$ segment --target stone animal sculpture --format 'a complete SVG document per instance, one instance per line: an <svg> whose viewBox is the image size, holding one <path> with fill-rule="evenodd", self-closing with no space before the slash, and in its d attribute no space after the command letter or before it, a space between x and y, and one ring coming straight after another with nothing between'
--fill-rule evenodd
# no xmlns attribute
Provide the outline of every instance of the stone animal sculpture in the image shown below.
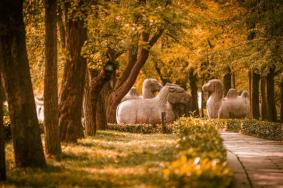
<svg viewBox="0 0 283 188"><path fill-rule="evenodd" d="M156 79L145 79L143 83L142 90L142 96L138 96L137 92L135 88L131 88L131 89L127 94L121 101L122 102L131 99L142 99L153 98L155 93L156 92L160 91L160 90L162 86Z"/></svg>
<svg viewBox="0 0 283 188"><path fill-rule="evenodd" d="M180 117L185 116L185 117L193 115L193 112L192 99L191 95L187 94L189 95L187 96L189 100L188 99L188 103L184 104L185 103L179 103L176 101L171 101L172 108L175 115L175 118L178 119ZM166 83L167 87L169 85L177 86L181 87L179 85L170 83Z"/></svg>
<svg viewBox="0 0 283 188"><path fill-rule="evenodd" d="M207 102L207 109L208 117L211 118L221 118L225 119L234 118L244 118L249 116L249 110L250 108L248 92L244 91L241 96L238 96L237 91L234 89L230 89L227 94L227 95L224 99L223 96L223 85L221 81L217 79L212 79L214 80L211 80L203 86L202 90L210 93L210 95Z"/></svg>
<svg viewBox="0 0 283 188"><path fill-rule="evenodd" d="M128 100L123 102L118 105L116 113L116 119L118 124L160 124L162 120L161 115L162 111L166 113L166 122L171 122L175 120L175 115L172 109L171 103L188 103L189 98L187 94L184 89L176 85L165 85L161 90L158 95L153 98L149 99L132 100Z"/></svg>
<svg viewBox="0 0 283 188"><path fill-rule="evenodd" d="M44 102L42 98L35 96L34 99L35 99L36 111L38 120L42 122L44 121Z"/></svg>

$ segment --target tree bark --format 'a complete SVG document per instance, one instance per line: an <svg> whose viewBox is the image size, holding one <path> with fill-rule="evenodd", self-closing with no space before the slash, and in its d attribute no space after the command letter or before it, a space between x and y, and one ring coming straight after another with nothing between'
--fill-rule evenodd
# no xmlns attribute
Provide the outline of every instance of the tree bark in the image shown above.
<svg viewBox="0 0 283 188"><path fill-rule="evenodd" d="M46 165L40 134L40 131L36 114L34 98L28 62L25 38L25 29L23 19L23 1L19 0L11 0L9 1L1 1L0 4L0 62L5 83L6 91L8 95L9 112L11 120L15 161L17 167L41 167Z"/></svg>
<svg viewBox="0 0 283 188"><path fill-rule="evenodd" d="M283 123L283 73L281 73L280 78L280 122Z"/></svg>
<svg viewBox="0 0 283 188"><path fill-rule="evenodd" d="M90 82L89 83L89 92L90 90L88 101L86 101L89 106L88 107L89 112L87 117L85 117L86 119L86 134L89 136L94 136L96 131L97 124L96 123L96 116L100 114L97 114L97 105L99 98L101 92L104 86L110 79L115 72L116 68L116 66L114 62L107 62L103 68L104 69L99 71L95 70L89 69Z"/></svg>
<svg viewBox="0 0 283 188"><path fill-rule="evenodd" d="M164 30L162 29L156 32L150 40L148 40L149 38L149 34L147 33L143 33L142 38L143 42L147 42L149 46L149 49L143 48L140 49L137 58L136 62L132 65L128 63L128 66L132 66L131 70L126 78L127 78L123 83L119 84L120 86L113 91L109 96L107 100L108 100L108 104L106 109L107 121L108 122L112 123L116 122L116 109L121 100L127 93L133 85L134 84L139 73L141 69L146 62L149 56L149 52L150 48L154 45L161 36Z"/></svg>
<svg viewBox="0 0 283 188"><path fill-rule="evenodd" d="M59 6L58 11L58 17L57 21L59 33L60 39L60 43L62 48L64 49L66 46L65 40L66 40L65 28L63 16L63 10L61 6Z"/></svg>
<svg viewBox="0 0 283 188"><path fill-rule="evenodd" d="M107 122L105 114L106 113L105 110L105 103L103 95L103 91L101 91L98 97L98 100L96 106L97 106L96 111L96 129L99 130L105 130L107 126Z"/></svg>
<svg viewBox="0 0 283 188"><path fill-rule="evenodd" d="M252 105L252 73L250 69L248 72L248 84L249 92L248 90L249 94L249 97L250 105ZM252 117L252 107L250 107L250 115L248 116Z"/></svg>
<svg viewBox="0 0 283 188"><path fill-rule="evenodd" d="M274 69L271 68L270 71L267 76L267 104L268 118L267 116L268 121L276 122L277 118L276 108L275 103L274 84Z"/></svg>
<svg viewBox="0 0 283 188"><path fill-rule="evenodd" d="M199 115L198 101L197 84L197 77L195 73L194 74L194 69L190 69L189 74L190 85L191 91L192 101L193 115L198 117Z"/></svg>
<svg viewBox="0 0 283 188"><path fill-rule="evenodd" d="M90 78L89 71L87 71L85 84L84 101L84 118L85 134L88 136L94 136L96 132L95 117L93 113L92 108L93 102L91 98L91 82Z"/></svg>
<svg viewBox="0 0 283 188"><path fill-rule="evenodd" d="M160 67L158 66L158 62L155 60L153 60L153 63L156 71L159 76L160 79L163 85L164 85L168 82L170 82L170 80L166 78L162 75Z"/></svg>
<svg viewBox="0 0 283 188"><path fill-rule="evenodd" d="M81 120L82 112L82 105L84 88L86 68L86 60L80 55L81 49L83 45L87 38L87 31L84 25L83 20L75 19L77 20L69 19L66 22L66 48L68 52L68 57L64 69L60 95L59 100L59 118L60 136L62 141L71 142L76 142L78 138L83 137L83 129Z"/></svg>
<svg viewBox="0 0 283 188"><path fill-rule="evenodd" d="M266 120L267 118L267 109L266 94L266 77L262 76L261 79L261 88L260 86L261 90L261 114L262 120Z"/></svg>
<svg viewBox="0 0 283 188"><path fill-rule="evenodd" d="M254 72L252 72L251 95L251 100L252 100L251 104L252 110L252 117L255 119L259 119L260 114L259 113L259 87L260 75Z"/></svg>
<svg viewBox="0 0 283 188"><path fill-rule="evenodd" d="M232 74L232 88L236 89L236 75L234 71Z"/></svg>
<svg viewBox="0 0 283 188"><path fill-rule="evenodd" d="M227 92L228 92L232 85L232 75L231 70L228 66L226 74L224 76L224 96L226 96Z"/></svg>
<svg viewBox="0 0 283 188"><path fill-rule="evenodd" d="M0 181L5 181L7 179L6 170L5 152L5 142L4 125L3 118L4 114L3 109L3 104L5 96L3 87L2 86L2 76L0 72Z"/></svg>
<svg viewBox="0 0 283 188"><path fill-rule="evenodd" d="M45 143L45 148L46 154L51 156L60 157L61 151L60 138L59 134L58 119L58 96L57 61L57 29L56 25L57 21L57 0L45 0L45 57L46 55L45 62L45 66L44 89L44 121Z"/></svg>

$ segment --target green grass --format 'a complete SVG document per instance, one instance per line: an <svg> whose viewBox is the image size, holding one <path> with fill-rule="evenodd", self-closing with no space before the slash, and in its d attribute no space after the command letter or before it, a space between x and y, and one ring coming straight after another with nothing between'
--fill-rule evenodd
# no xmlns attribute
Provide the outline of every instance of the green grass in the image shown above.
<svg viewBox="0 0 283 188"><path fill-rule="evenodd" d="M147 135L108 131L99 131L95 137L91 138L87 138L80 140L78 144L63 144L63 155L61 161L57 161L48 159L48 166L43 169L16 169L14 166L11 143L7 145L8 182L3 185L6 187L94 187L167 187L162 175L162 170L165 165L175 159L177 139L174 135L154 134Z"/></svg>

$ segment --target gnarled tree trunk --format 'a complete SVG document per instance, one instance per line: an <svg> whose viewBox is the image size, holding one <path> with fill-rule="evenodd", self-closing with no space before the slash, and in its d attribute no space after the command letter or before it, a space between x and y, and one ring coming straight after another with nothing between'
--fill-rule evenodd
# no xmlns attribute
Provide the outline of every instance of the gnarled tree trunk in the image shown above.
<svg viewBox="0 0 283 188"><path fill-rule="evenodd" d="M276 122L277 118L276 108L275 103L274 83L274 69L271 68L270 71L267 76L267 107L268 111L267 109L268 114L267 118L269 121Z"/></svg>
<svg viewBox="0 0 283 188"><path fill-rule="evenodd" d="M252 88L251 93L251 103L252 117L256 119L259 119L260 114L259 113L259 87L260 75L254 72L252 72L252 77L251 90Z"/></svg>
<svg viewBox="0 0 283 188"><path fill-rule="evenodd" d="M58 121L58 96L57 61L57 29L56 25L57 19L57 0L45 0L45 57L46 55L45 62L45 66L44 89L44 121L45 143L45 150L47 155L53 155L59 157L61 153L61 149L59 132Z"/></svg>
<svg viewBox="0 0 283 188"><path fill-rule="evenodd" d="M62 141L71 142L76 142L78 138L83 137L83 129L81 121L83 96L85 79L86 67L86 60L81 55L81 49L83 45L87 38L87 31L84 25L83 20L75 19L77 20L69 19L66 22L66 47L68 52L68 56L66 64L65 64L63 76L59 101L59 118L60 136Z"/></svg>
<svg viewBox="0 0 283 188"><path fill-rule="evenodd" d="M23 19L23 0L10 0L9 3L6 1L0 1L0 64L5 82L5 86L8 97L9 110L12 127L13 142L15 157L15 162L17 167L41 167L46 165L40 134L39 126L36 114L34 98L28 62L25 38L25 29Z"/></svg>
<svg viewBox="0 0 283 188"><path fill-rule="evenodd" d="M87 99L91 101L86 101L89 106L88 105L89 110L89 114L86 118L86 121L88 117L89 119L86 123L86 133L89 137L95 135L96 129L96 124L97 108L99 97L104 85L108 82L114 73L115 73L116 67L115 63L108 61L103 68L103 70L98 71L89 69L90 83L89 87L90 93L90 98ZM90 123L87 124L87 122L89 122L92 121L90 125Z"/></svg>

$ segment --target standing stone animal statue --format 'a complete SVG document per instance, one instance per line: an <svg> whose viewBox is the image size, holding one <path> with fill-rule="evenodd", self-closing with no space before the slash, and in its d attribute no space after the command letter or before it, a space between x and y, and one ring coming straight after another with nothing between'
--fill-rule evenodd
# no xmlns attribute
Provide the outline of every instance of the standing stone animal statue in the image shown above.
<svg viewBox="0 0 283 188"><path fill-rule="evenodd" d="M37 117L40 122L43 122L44 120L44 103L43 99L37 96L34 97L35 101L36 109Z"/></svg>
<svg viewBox="0 0 283 188"><path fill-rule="evenodd" d="M142 96L138 96L137 91L135 88L131 88L131 89L127 94L121 101L122 102L127 101L125 100L136 99L142 99L153 98L156 91L157 92L161 90L162 86L156 79L148 78L150 79L145 79L143 83L142 90Z"/></svg>
<svg viewBox="0 0 283 188"><path fill-rule="evenodd" d="M221 81L217 79L212 79L214 80L211 80L202 87L203 91L211 93L210 94L210 95L207 102L207 109L208 117L211 118L221 118L225 119L234 118L245 118L249 116L249 110L250 108L248 92L244 91L241 96L238 96L237 91L234 89L230 89L227 94L227 95L224 99L223 96L223 85Z"/></svg>
<svg viewBox="0 0 283 188"><path fill-rule="evenodd" d="M165 85L160 91L158 95L153 98L149 99L129 100L123 102L118 105L116 113L116 119L118 124L160 124L162 120L161 116L162 112L166 112L166 121L167 123L171 122L175 120L175 115L172 108L172 103L182 103L186 104L189 100L189 96L184 89L176 85Z"/></svg>

